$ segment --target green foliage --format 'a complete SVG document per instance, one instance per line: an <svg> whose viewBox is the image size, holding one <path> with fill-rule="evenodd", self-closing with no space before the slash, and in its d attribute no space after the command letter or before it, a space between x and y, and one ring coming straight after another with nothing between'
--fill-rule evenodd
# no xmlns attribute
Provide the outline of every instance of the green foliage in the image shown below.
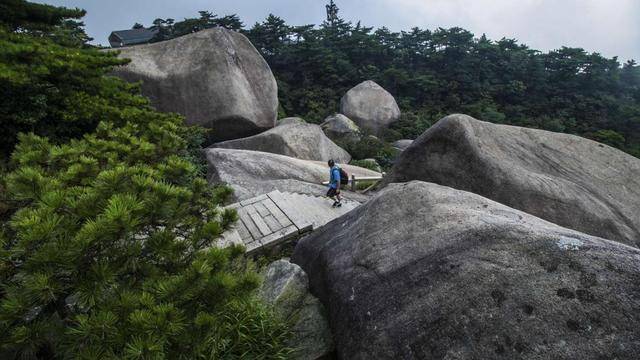
<svg viewBox="0 0 640 360"><path fill-rule="evenodd" d="M356 186L356 190L358 191L362 191L368 189L379 182L375 181L358 181Z"/></svg>
<svg viewBox="0 0 640 360"><path fill-rule="evenodd" d="M389 169L393 164L394 159L398 156L398 151L385 142L374 136L366 136L357 142L347 142L340 145L348 152L352 155L353 159L360 160L370 158L374 158L383 169Z"/></svg>
<svg viewBox="0 0 640 360"><path fill-rule="evenodd" d="M79 46L77 34L67 22L52 18L38 29L51 26L48 32L40 32L31 20L13 31L0 28L0 78L3 82L0 104L0 122L3 128L3 153L13 152L10 163L0 162L4 173L0 186L0 358L183 359L285 359L291 351L284 344L289 335L284 323L253 297L259 281L254 264L245 258L242 247L214 247L217 238L238 218L234 211L220 209L232 191L227 187L211 188L203 177L204 166L198 150L205 135L202 129L185 127L180 116L155 112L137 92L137 87L106 75L112 66L123 63L114 56ZM11 6L31 4L12 0Z"/></svg>
<svg viewBox="0 0 640 360"><path fill-rule="evenodd" d="M367 159L364 159L360 160L352 160L349 164L351 165L360 167L368 169L374 171L379 171L380 169L378 164L374 161Z"/></svg>
<svg viewBox="0 0 640 360"><path fill-rule="evenodd" d="M80 18L85 15L85 11L78 9L70 9L48 5L28 2L24 0L3 0L0 4L0 24L3 24L13 31L19 30L22 31L50 31L55 27L62 24L66 19L73 18Z"/></svg>
<svg viewBox="0 0 640 360"><path fill-rule="evenodd" d="M393 141L401 139L414 139L419 136L434 123L444 116L440 113L432 114L426 112L403 112L399 120L392 124L391 129L397 132L398 136L388 140Z"/></svg>
<svg viewBox="0 0 640 360"><path fill-rule="evenodd" d="M532 49L512 39L490 40L484 35L477 38L470 32L461 28L426 30L414 28L407 31L393 32L386 28L375 29L339 19L316 26L312 25L293 26L272 14L246 31L236 14L221 18L203 10L198 17L174 23L172 19L157 19L153 24L161 30L155 41L165 40L210 27L225 26L244 33L268 62L278 81L280 106L279 117L298 116L312 123L319 123L338 109L341 97L352 87L365 80L374 80L393 94L405 115L384 138L389 141L401 138L415 138L443 116L453 113L466 113L485 121L544 129L589 137L601 130L615 131L624 137L624 141L614 141L614 146L635 155L640 144L640 67L633 59L621 66L616 58L606 58L597 53L589 53L579 48L563 48L545 53Z"/></svg>
<svg viewBox="0 0 640 360"><path fill-rule="evenodd" d="M615 131L611 130L600 130L588 136L599 142L607 144L614 147L621 147L625 142L624 136Z"/></svg>
<svg viewBox="0 0 640 360"><path fill-rule="evenodd" d="M597 53L588 53L578 48L563 48L545 53L531 49L511 39L490 40L484 35L479 38L461 28L426 30L415 28L397 33L384 28L378 30L339 20L331 24L292 26L277 16L270 16L245 32L270 65L279 83L280 104L287 116L300 116L312 122L320 121L337 110L341 96L352 87L365 80L374 80L393 94L405 115L388 139L400 137L414 138L443 116L453 113L467 113L485 121L531 127L588 136L601 130L611 130L623 135L624 141L614 141L615 146L630 153L640 145L640 68L633 60L621 65L616 58L606 58Z"/></svg>
<svg viewBox="0 0 640 360"><path fill-rule="evenodd" d="M122 358L168 357L173 358L207 358L278 357L286 355L287 349L282 345L287 332L266 310L249 300L259 280L252 268L243 258L243 249L234 247L224 249L210 248L217 237L236 220L235 212L216 208L231 193L228 188L213 189L199 176L198 167L185 158L189 155L186 138L190 136L179 117L142 110L119 127L110 122L102 122L94 133L61 145L53 145L47 139L31 134L21 136L12 160L16 170L8 174L6 181L9 201L17 209L8 225L0 265L1 300L0 305L0 342L5 353L29 357L58 356Z"/></svg>
<svg viewBox="0 0 640 360"><path fill-rule="evenodd" d="M125 60L118 59L115 54L103 52L89 48L81 48L74 45L78 41L73 34L67 34L63 31L54 32L58 40L47 37L34 36L29 33L15 33L6 31L0 28L0 80L3 84L0 88L0 126L3 130L0 136L0 157L6 158L16 144L18 132L29 132L48 137L51 141L57 142L79 137L94 130L99 121L108 120L120 123L146 104L147 100L138 95L137 86L129 84L112 77L106 76L113 66L124 64ZM57 29L64 29L63 25Z"/></svg>
<svg viewBox="0 0 640 360"><path fill-rule="evenodd" d="M208 11L199 11L200 17L185 19L176 23L175 20L170 18L166 19L159 18L154 20L151 29L157 29L158 33L154 37L151 42L156 42L163 41L206 29L217 27L223 27L231 30L238 31L244 27L244 25L236 14L227 15L220 18ZM143 26L137 22L134 26Z"/></svg>

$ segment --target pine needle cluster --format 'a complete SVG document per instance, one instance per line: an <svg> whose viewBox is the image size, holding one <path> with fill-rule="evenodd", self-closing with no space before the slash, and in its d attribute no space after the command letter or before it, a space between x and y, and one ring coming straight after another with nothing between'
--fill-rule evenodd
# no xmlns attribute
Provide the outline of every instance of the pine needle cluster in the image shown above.
<svg viewBox="0 0 640 360"><path fill-rule="evenodd" d="M236 219L235 211L218 208L230 193L229 188L211 188L200 175L198 167L188 160L187 138L194 130L183 127L181 117L140 109L124 124L101 122L95 132L61 145L52 144L45 138L30 134L21 136L12 160L15 170L5 177L8 202L17 209L4 229L0 258L0 338L3 354L31 358L69 357L74 358L280 358L289 353L283 344L287 334L282 324L252 298L252 291L259 285L259 278L243 257L243 249L238 247L216 248L211 245Z"/></svg>
<svg viewBox="0 0 640 360"><path fill-rule="evenodd" d="M86 39L79 23L69 23L65 18L82 16L84 12L34 4L21 0L13 0L0 5L0 76L2 84L0 107L1 140L0 167L6 174L0 176L0 358L49 359L283 359L291 352L284 344L289 334L283 323L253 297L260 280L241 247L215 248L215 240L236 221L237 213L219 207L231 193L228 187L211 188L203 177L203 163L197 163L199 140L205 138L200 129L184 127L181 116L156 112L139 93L137 87L107 75L113 66L126 62L81 44ZM4 165L4 156L12 151L10 163Z"/></svg>

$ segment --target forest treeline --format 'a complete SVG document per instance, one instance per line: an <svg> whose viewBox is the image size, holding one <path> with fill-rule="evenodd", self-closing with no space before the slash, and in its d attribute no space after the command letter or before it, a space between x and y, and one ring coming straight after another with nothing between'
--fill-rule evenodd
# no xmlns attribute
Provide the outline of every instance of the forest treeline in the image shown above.
<svg viewBox="0 0 640 360"><path fill-rule="evenodd" d="M633 59L622 64L616 57L610 58L578 48L565 47L547 53L535 50L513 39L492 40L460 28L428 30L418 28L397 32L384 28L376 29L338 19L331 22L326 21L317 26L311 25L293 26L273 14L248 29L237 15L218 17L207 11L201 11L199 16L181 21L157 19L153 25L161 29L156 42L211 27L222 26L245 33L270 65L278 81L282 116L300 116L311 122L318 122L338 110L341 96L350 88L362 81L370 79L376 81L395 96L403 113L402 118L387 135L387 140L414 138L443 116L451 113L462 112L486 121L530 127L580 135L609 144L640 157L640 67Z"/></svg>
<svg viewBox="0 0 640 360"><path fill-rule="evenodd" d="M217 248L214 241L237 220L236 212L222 208L230 194L230 188L208 186L200 153L205 130L184 125L183 116L156 111L140 93L139 87L109 75L114 67L128 63L112 52L103 52L90 44L81 19L86 12L17 0L0 1L0 247L0 358L151 358L284 359L293 351L288 344L290 330L280 317L255 297L260 280L255 263L244 256L242 247ZM317 26L290 26L274 15L246 30L238 16L217 17L204 11L197 17L179 22L157 19L159 41L217 25L244 32L269 62L280 84L281 115L298 115L316 123L337 110L339 99L349 88L367 78L379 82L396 96L405 115L385 138L414 137L442 115L452 112L465 112L488 121L537 127L591 137L639 155L640 74L635 62L624 63L572 48L542 54L512 40L491 41L457 28L394 33L337 20ZM358 159L368 157L367 152L381 146L369 137L349 151Z"/></svg>

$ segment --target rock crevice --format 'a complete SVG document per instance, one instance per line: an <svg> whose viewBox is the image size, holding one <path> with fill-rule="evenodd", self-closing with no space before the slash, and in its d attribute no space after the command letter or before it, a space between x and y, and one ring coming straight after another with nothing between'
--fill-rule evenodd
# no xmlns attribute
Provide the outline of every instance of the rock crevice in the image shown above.
<svg viewBox="0 0 640 360"><path fill-rule="evenodd" d="M300 241L292 259L309 274L311 290L327 307L339 358L353 359L387 358L396 359L454 358L458 359L513 358L531 359L548 358L574 358L597 359L604 356L631 359L640 348L640 314L638 310L640 295L640 249L567 229L474 194L430 183L413 181L403 184L391 184L368 202Z"/></svg>
<svg viewBox="0 0 640 360"><path fill-rule="evenodd" d="M389 183L416 180L428 181L475 193L563 226L590 234L636 246L640 244L640 160L613 148L593 141L575 136L519 127L493 124L477 120L465 115L451 115L441 120L422 135L402 153L385 181Z"/></svg>

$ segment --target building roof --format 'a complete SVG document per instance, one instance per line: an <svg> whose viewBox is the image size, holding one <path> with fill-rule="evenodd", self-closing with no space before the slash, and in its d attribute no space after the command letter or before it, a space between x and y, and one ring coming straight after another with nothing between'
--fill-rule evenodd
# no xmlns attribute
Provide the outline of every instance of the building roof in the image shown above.
<svg viewBox="0 0 640 360"><path fill-rule="evenodd" d="M139 29L133 29L114 31L111 34L111 36L116 36L120 41L120 46L131 45L143 43L150 41L154 37L158 31L157 29L151 29L141 28ZM111 46L114 46L113 42Z"/></svg>

